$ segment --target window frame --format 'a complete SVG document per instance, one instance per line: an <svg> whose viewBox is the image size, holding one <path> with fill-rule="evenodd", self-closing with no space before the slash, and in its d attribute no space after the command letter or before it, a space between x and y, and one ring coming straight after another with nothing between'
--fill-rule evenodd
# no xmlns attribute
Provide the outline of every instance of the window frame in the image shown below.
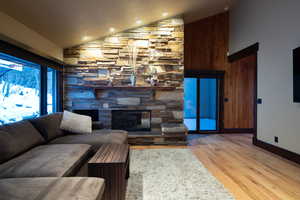
<svg viewBox="0 0 300 200"><path fill-rule="evenodd" d="M40 116L48 114L47 109L47 86L48 82L47 75L48 68L51 68L55 70L55 79L52 84L55 85L55 105L53 108L53 113L62 111L63 107L62 97L63 93L63 86L62 88L63 80L62 78L63 74L63 63L57 60L51 58L47 58L36 54L24 49L4 41L0 40L0 52L14 57L40 65Z"/></svg>
<svg viewBox="0 0 300 200"><path fill-rule="evenodd" d="M40 111L41 115L51 114L48 112L47 106L48 107L47 97L48 93L48 68L50 67L45 66L41 66L41 74L40 72L41 77L40 77L41 79L40 84L41 82L40 91L41 96L40 107ZM54 96L54 101L55 99L52 113L54 113L61 109L59 109L59 101L58 96L59 96L58 92L59 90L58 83L57 78L58 80L58 71L54 69L53 77L52 88L56 88L52 91L55 91Z"/></svg>

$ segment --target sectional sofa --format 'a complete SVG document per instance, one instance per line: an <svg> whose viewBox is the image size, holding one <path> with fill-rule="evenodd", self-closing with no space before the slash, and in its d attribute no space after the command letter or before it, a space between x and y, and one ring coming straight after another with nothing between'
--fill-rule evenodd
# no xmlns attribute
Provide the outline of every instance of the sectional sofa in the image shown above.
<svg viewBox="0 0 300 200"><path fill-rule="evenodd" d="M126 131L112 130L94 130L92 134L87 134L83 135L66 132L60 129L60 124L62 117L62 112L49 115L30 120L26 120L6 125L0 126L0 200L34 199L61 200L75 199L96 200L101 199L105 186L105 180L98 178L91 178L87 177L87 162L102 144L112 143L125 144L128 136Z"/></svg>

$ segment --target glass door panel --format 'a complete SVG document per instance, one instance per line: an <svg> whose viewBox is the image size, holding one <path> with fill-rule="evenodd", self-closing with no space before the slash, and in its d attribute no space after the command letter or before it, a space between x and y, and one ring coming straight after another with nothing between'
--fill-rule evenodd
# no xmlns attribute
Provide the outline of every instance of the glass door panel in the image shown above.
<svg viewBox="0 0 300 200"><path fill-rule="evenodd" d="M184 122L187 127L189 131L196 131L197 129L197 78L185 78L184 81Z"/></svg>
<svg viewBox="0 0 300 200"><path fill-rule="evenodd" d="M200 126L200 131L213 131L217 130L217 126L218 116L217 111L218 105L217 97L218 99L217 81L218 83L217 79L213 78L200 78L199 94L199 100Z"/></svg>

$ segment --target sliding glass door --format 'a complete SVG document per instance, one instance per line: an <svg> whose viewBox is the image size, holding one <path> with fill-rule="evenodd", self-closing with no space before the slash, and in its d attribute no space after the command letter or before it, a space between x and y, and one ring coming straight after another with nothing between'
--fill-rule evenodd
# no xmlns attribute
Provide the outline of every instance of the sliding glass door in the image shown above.
<svg viewBox="0 0 300 200"><path fill-rule="evenodd" d="M199 103L199 112L200 122L199 127L200 131L215 131L217 130L217 126L218 114L217 115L218 107L218 100L217 102L218 97L217 92L218 94L217 87L217 79L213 78L200 78L199 91L199 98L200 96Z"/></svg>
<svg viewBox="0 0 300 200"><path fill-rule="evenodd" d="M197 129L197 85L197 78L185 78L184 83L184 122L190 131L196 131Z"/></svg>
<svg viewBox="0 0 300 200"><path fill-rule="evenodd" d="M201 132L218 131L219 127L219 80L216 78L198 78L193 77L189 78L185 78L184 85L184 123L188 128L190 132Z"/></svg>

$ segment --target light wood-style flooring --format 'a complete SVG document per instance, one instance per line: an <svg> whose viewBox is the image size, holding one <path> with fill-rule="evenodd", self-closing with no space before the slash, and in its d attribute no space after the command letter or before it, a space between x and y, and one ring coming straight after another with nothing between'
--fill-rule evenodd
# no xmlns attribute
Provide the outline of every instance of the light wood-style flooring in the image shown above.
<svg viewBox="0 0 300 200"><path fill-rule="evenodd" d="M248 134L226 134L224 135L193 135L189 136L189 146L133 146L132 149L171 148L190 148L197 157L212 174L232 193L237 200L300 200L300 166L294 163L262 149L252 145L252 135Z"/></svg>

